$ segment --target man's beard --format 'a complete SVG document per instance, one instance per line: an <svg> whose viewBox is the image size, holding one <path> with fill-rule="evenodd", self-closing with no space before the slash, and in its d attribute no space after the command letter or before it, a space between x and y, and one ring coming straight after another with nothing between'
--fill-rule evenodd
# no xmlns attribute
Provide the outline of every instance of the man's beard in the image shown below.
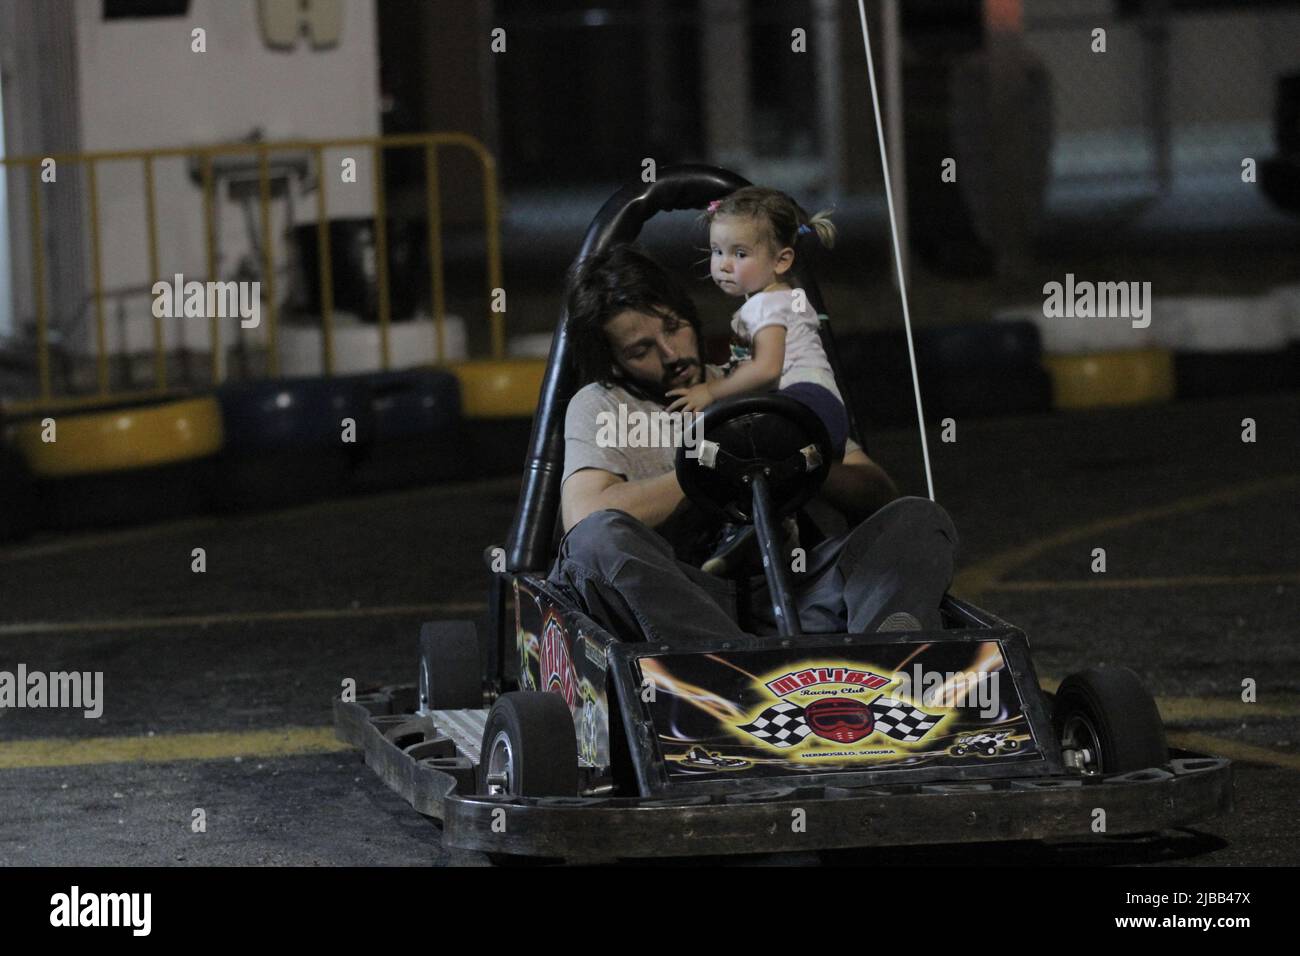
<svg viewBox="0 0 1300 956"><path fill-rule="evenodd" d="M680 388L685 388L697 383L697 375L691 375L679 381L675 381L683 372L693 368L702 371L701 361L694 358L683 358L665 368L664 378L657 382L651 382L630 376L620 370L619 381L628 392L665 406L676 399L667 395L668 391ZM703 381L703 375L699 374L698 381Z"/></svg>

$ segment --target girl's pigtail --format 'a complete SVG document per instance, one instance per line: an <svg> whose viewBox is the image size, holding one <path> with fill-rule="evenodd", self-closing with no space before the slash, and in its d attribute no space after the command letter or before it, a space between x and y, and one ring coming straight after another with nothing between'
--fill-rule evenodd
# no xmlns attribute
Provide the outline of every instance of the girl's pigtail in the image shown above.
<svg viewBox="0 0 1300 956"><path fill-rule="evenodd" d="M837 231L830 219L831 209L820 211L813 215L807 224L816 234L820 242L825 248L830 249L834 247Z"/></svg>

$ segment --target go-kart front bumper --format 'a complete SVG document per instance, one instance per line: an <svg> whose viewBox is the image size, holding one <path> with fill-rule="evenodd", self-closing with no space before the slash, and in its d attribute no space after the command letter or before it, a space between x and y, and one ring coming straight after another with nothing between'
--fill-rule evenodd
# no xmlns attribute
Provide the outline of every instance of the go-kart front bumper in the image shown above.
<svg viewBox="0 0 1300 956"><path fill-rule="evenodd" d="M1166 830L1230 811L1232 804L1231 762L1177 750L1165 766L1105 777L1060 775L961 782L843 787L820 782L803 786L649 798L578 797L554 798L491 797L475 794L477 749L446 724L411 712L414 688L392 686L350 703L334 701L337 736L362 750L368 765L419 812L442 820L446 847L492 853L574 859L660 857L809 851L834 848L1096 837L1099 831L1111 836Z"/></svg>

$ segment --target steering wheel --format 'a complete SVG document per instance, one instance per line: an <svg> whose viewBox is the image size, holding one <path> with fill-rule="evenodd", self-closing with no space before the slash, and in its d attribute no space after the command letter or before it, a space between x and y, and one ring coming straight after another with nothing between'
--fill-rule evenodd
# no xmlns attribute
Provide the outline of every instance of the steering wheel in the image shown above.
<svg viewBox="0 0 1300 956"><path fill-rule="evenodd" d="M774 519L791 514L815 495L830 472L831 442L824 424L810 408L791 398L774 393L723 400L708 407L696 422L676 456L676 475L686 496L705 512L726 521L755 524L754 477L760 474L765 478Z"/></svg>
<svg viewBox="0 0 1300 956"><path fill-rule="evenodd" d="M727 520L754 524L778 628L783 635L799 635L801 630L778 537L779 518L795 511L817 492L829 473L831 457L830 439L825 425L810 408L791 398L776 393L725 400L707 408L684 437L676 459L676 476L686 496L704 511Z"/></svg>

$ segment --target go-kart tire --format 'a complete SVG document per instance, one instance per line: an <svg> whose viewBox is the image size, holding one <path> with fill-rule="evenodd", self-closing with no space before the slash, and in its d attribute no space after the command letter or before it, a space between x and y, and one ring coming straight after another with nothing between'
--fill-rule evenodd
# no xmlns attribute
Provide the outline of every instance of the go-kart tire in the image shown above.
<svg viewBox="0 0 1300 956"><path fill-rule="evenodd" d="M1103 776L1163 766L1168 760L1168 748L1163 724L1154 700L1133 671L1124 667L1096 667L1068 676L1056 691L1053 718L1056 732L1064 744L1067 731L1073 721L1080 720L1087 726L1078 732L1091 735L1097 746L1096 768Z"/></svg>
<svg viewBox="0 0 1300 956"><path fill-rule="evenodd" d="M490 785L500 786L511 796L536 797L572 797L578 795L578 767L576 729L567 703L557 692L515 691L501 695L493 705L486 721L480 755L481 789L486 793ZM508 768L508 779L496 779L495 774Z"/></svg>
<svg viewBox="0 0 1300 956"><path fill-rule="evenodd" d="M419 637L419 704L422 709L435 710L477 709L483 707L483 678L480 651L476 625L470 621L437 621L422 624Z"/></svg>

